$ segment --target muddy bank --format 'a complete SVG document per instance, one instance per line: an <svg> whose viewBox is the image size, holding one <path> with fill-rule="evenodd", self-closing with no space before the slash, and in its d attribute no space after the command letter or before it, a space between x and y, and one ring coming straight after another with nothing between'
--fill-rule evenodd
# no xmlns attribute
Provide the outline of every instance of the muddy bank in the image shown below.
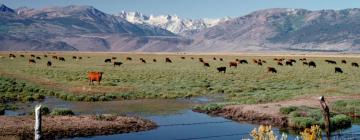
<svg viewBox="0 0 360 140"><path fill-rule="evenodd" d="M284 127L288 127L288 121L287 117L284 116L267 114L262 113L251 110L245 110L244 107L240 106L235 107L233 106L228 106L223 108L211 111L198 110L194 110L192 111L203 113L214 116L219 116L236 121L244 121L256 124L268 124L273 126Z"/></svg>
<svg viewBox="0 0 360 140"><path fill-rule="evenodd" d="M82 136L104 135L113 134L125 133L149 130L157 127L156 124L148 120L143 119L135 117L113 116L43 116L42 125L42 131L44 139L50 139L67 137ZM18 116L16 117L0 116L0 136L16 135L24 139L33 139L34 125L34 116Z"/></svg>

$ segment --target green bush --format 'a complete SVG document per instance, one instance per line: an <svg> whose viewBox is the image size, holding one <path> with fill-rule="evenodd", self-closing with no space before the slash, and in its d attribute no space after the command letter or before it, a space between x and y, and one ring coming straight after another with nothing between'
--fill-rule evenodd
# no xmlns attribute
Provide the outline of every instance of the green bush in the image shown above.
<svg viewBox="0 0 360 140"><path fill-rule="evenodd" d="M56 108L52 110L50 114L51 115L56 115L54 116L58 115L63 116L70 115L74 115L73 111L69 109L63 108Z"/></svg>
<svg viewBox="0 0 360 140"><path fill-rule="evenodd" d="M315 119L308 117L293 117L295 118L291 118L291 123L290 121L292 127L300 129L307 128L311 127L311 126L316 124L318 123Z"/></svg>
<svg viewBox="0 0 360 140"><path fill-rule="evenodd" d="M299 108L295 106L290 106L288 107L281 107L280 109L280 113L286 115L291 113L292 112L297 110Z"/></svg>
<svg viewBox="0 0 360 140"><path fill-rule="evenodd" d="M330 119L331 123L331 126L335 128L341 128L346 127L351 125L351 119L350 117L343 114L338 114L340 115L336 115Z"/></svg>

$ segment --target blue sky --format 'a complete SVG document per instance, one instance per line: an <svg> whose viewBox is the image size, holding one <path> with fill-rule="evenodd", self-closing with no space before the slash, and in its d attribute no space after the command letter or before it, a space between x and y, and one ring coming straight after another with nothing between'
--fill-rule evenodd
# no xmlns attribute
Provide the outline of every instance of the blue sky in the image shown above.
<svg viewBox="0 0 360 140"><path fill-rule="evenodd" d="M153 14L157 15L162 14L169 14L189 18L217 18L226 16L235 17L245 15L256 10L271 8L300 8L312 10L331 9L360 8L360 0L0 0L0 2L12 8L22 7L24 6L34 8L40 8L50 6L82 5L90 5L100 10L110 14L115 14L123 10L126 11L138 11L147 14Z"/></svg>

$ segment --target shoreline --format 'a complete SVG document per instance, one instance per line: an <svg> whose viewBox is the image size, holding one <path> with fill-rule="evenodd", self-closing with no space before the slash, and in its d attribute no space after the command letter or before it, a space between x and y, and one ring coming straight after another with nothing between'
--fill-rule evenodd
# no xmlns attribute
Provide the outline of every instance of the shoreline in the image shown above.
<svg viewBox="0 0 360 140"><path fill-rule="evenodd" d="M45 139L51 139L71 137L84 136L106 135L115 134L128 133L132 132L145 131L153 129L158 126L152 121L136 117L112 116L97 116L83 115L81 116L43 116L42 121L42 137ZM15 136L20 137L23 139L33 139L34 134L34 116L0 116L0 136Z"/></svg>

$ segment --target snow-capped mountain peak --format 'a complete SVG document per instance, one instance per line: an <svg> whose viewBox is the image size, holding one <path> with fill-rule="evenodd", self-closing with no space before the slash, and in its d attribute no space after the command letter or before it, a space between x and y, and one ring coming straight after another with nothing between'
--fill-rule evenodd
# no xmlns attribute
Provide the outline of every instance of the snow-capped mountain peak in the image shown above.
<svg viewBox="0 0 360 140"><path fill-rule="evenodd" d="M132 23L139 24L146 24L156 26L167 30L172 32L176 34L180 34L186 31L195 30L199 30L217 25L218 23L223 22L230 19L231 18L227 17L219 19L207 19L209 18L201 19L192 19L182 18L176 15L145 15L139 12L131 12L121 11L118 16L121 18L123 18Z"/></svg>

